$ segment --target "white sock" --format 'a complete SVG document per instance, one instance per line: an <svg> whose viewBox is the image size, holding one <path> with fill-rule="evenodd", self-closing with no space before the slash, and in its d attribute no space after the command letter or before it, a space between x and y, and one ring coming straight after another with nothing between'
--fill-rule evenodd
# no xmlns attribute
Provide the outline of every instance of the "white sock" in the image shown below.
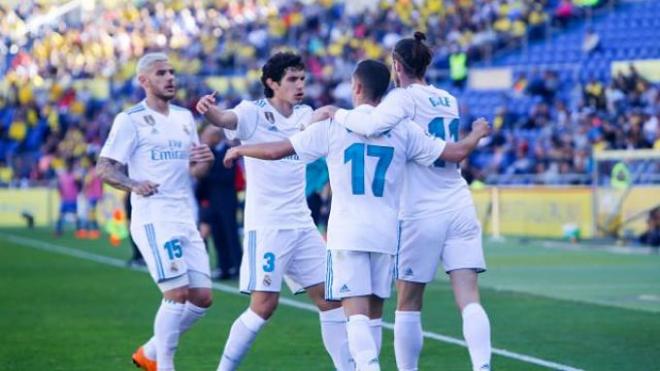
<svg viewBox="0 0 660 371"><path fill-rule="evenodd" d="M347 329L349 348L355 362L358 370L363 371L380 371L377 348L369 328L369 318L365 315L354 315L349 317L347 324Z"/></svg>
<svg viewBox="0 0 660 371"><path fill-rule="evenodd" d="M370 319L369 324L369 325L371 332L373 338L377 348L378 354L380 354L382 343L382 318L378 318L376 319Z"/></svg>
<svg viewBox="0 0 660 371"><path fill-rule="evenodd" d="M143 346L144 353L146 357L152 360L155 360L157 356L156 347L156 341L155 336L152 336Z"/></svg>
<svg viewBox="0 0 660 371"><path fill-rule="evenodd" d="M199 307L188 301L185 305L180 324L180 330L181 334L185 333L192 325L204 316L208 308ZM153 336L148 342L143 345L143 349L146 357L153 360L157 358L156 344L156 340Z"/></svg>
<svg viewBox="0 0 660 371"><path fill-rule="evenodd" d="M348 343L346 325L346 317L343 308L338 308L319 312L321 327L321 331L323 343L333 362L335 369L339 371L354 370L355 366L349 350Z"/></svg>
<svg viewBox="0 0 660 371"><path fill-rule="evenodd" d="M466 343L467 343L470 356L472 362L473 370L477 371L490 370L491 350L490 325L488 317L482 306L478 303L470 303L462 310L463 326L463 332Z"/></svg>
<svg viewBox="0 0 660 371"><path fill-rule="evenodd" d="M232 371L236 369L252 344L258 333L267 321L263 319L249 308L244 313L240 315L232 325L217 371Z"/></svg>
<svg viewBox="0 0 660 371"><path fill-rule="evenodd" d="M418 362L423 345L423 338L421 322L421 312L417 311L395 311L394 338L394 343L396 362L399 371L413 371L418 369Z"/></svg>
<svg viewBox="0 0 660 371"><path fill-rule="evenodd" d="M177 303L164 299L155 317L154 330L156 341L157 362L159 371L174 370L174 357L178 344L180 333L180 324L185 304L181 303Z"/></svg>

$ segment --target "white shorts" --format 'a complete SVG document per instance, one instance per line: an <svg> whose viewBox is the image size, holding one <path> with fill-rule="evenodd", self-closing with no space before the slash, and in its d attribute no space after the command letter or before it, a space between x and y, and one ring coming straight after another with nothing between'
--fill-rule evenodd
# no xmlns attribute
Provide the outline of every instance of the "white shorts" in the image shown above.
<svg viewBox="0 0 660 371"><path fill-rule="evenodd" d="M304 289L324 282L325 252L325 244L318 230L314 227L295 229L261 229L247 231L243 244L244 250L240 271L240 290L244 293L255 291L280 292L283 278L287 278L287 283L294 293L301 293Z"/></svg>
<svg viewBox="0 0 660 371"><path fill-rule="evenodd" d="M472 269L480 273L486 270L486 266L482 246L481 228L474 207L469 207L437 216L426 218L400 221L400 241L396 260L395 279L413 282L426 283L430 282L434 279L439 262L441 261L446 273L459 269Z"/></svg>
<svg viewBox="0 0 660 371"><path fill-rule="evenodd" d="M132 220L130 229L131 235L142 255L152 277L163 292L183 286L211 288L209 260L205 245L195 225L191 223L164 222L142 223L136 220Z"/></svg>
<svg viewBox="0 0 660 371"><path fill-rule="evenodd" d="M351 297L374 295L384 299L390 297L393 278L393 272L395 255L373 252L345 250L327 250L326 286L325 295L327 300L339 300Z"/></svg>

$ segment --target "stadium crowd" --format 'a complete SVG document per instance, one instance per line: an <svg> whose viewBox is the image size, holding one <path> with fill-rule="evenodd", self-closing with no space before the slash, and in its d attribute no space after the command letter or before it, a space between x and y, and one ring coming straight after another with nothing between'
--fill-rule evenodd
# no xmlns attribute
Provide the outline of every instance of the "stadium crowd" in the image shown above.
<svg viewBox="0 0 660 371"><path fill-rule="evenodd" d="M501 105L493 115L494 132L487 143L464 167L464 174L470 178L487 179L489 174L500 183L583 184L591 182L592 165L591 156L593 152L609 149L660 149L660 110L660 96L657 84L653 84L641 77L634 67L630 66L627 74L620 71L609 83L593 79L573 89L571 100L565 101L558 95L559 85L555 72L549 70L529 76L519 76L510 95L515 100L516 95L530 95L536 102L526 114L520 114L512 111L511 106Z"/></svg>
<svg viewBox="0 0 660 371"><path fill-rule="evenodd" d="M56 170L64 168L66 160L73 157L76 167L88 168L108 132L115 114L142 98L132 75L136 58L149 50L168 50L179 74L178 102L191 109L200 95L218 89L224 105L233 105L243 96L259 96L259 67L273 50L282 46L294 47L304 55L308 69L307 100L314 108L329 103L349 104L350 96L349 76L355 61L364 58L386 59L397 38L415 28L425 30L434 49L434 68L448 68L453 55L464 53L470 63L518 42L526 35L539 38L549 25L564 25L579 15L579 8L569 1L493 0L371 2L372 9L356 9L342 2L326 0L309 5L293 2L200 0L191 2L173 1L167 5L151 1L137 7L131 1L42 27L39 32L29 32L29 16L48 12L47 8L27 1L14 8L0 5L0 26L7 55L4 71L4 88L0 98L0 184L18 185L53 180ZM496 130L490 142L465 165L466 178L485 179L487 174L542 175L533 177L535 183L583 182L590 169L590 152L605 148L660 148L658 121L658 86L645 81L633 70L630 74L616 76L611 82L592 80L566 99L558 94L558 80L553 71L519 76L509 95L532 95L538 101L526 115L513 112L506 104L490 115ZM471 122L470 107L464 106L463 123ZM462 88L451 86L446 87L460 97Z"/></svg>

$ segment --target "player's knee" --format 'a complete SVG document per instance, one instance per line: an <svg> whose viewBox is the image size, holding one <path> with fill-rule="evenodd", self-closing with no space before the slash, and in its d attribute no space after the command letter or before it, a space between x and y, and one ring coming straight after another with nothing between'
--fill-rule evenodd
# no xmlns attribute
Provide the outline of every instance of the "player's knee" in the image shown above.
<svg viewBox="0 0 660 371"><path fill-rule="evenodd" d="M250 306L251 310L261 317L262 319L266 320L270 318L275 311L278 305L278 296L273 297L261 298L261 300L256 301L252 301Z"/></svg>
<svg viewBox="0 0 660 371"><path fill-rule="evenodd" d="M321 299L315 301L316 306L317 306L320 311L326 311L336 309L342 307L341 302L335 301L328 301L323 298L319 298Z"/></svg>
<svg viewBox="0 0 660 371"><path fill-rule="evenodd" d="M196 297L190 297L189 300L190 301L195 305L202 308L209 308L213 303L212 297L210 293L208 294L200 295Z"/></svg>
<svg viewBox="0 0 660 371"><path fill-rule="evenodd" d="M401 297L401 299L397 301L397 310L402 311L421 311L423 303L423 296L414 296L410 295L405 297Z"/></svg>
<svg viewBox="0 0 660 371"><path fill-rule="evenodd" d="M421 311L423 304L423 300L424 286L422 285L417 286L417 285L404 284L400 283L397 287L397 310L402 311Z"/></svg>
<svg viewBox="0 0 660 371"><path fill-rule="evenodd" d="M188 291L188 301L195 305L199 307L206 308L210 307L212 304L212 292L210 288L190 288Z"/></svg>

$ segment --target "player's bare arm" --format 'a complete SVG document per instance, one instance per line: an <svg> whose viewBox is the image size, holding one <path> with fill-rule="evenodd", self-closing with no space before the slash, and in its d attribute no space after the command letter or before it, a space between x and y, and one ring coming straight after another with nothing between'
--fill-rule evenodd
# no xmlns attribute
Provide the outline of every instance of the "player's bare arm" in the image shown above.
<svg viewBox="0 0 660 371"><path fill-rule="evenodd" d="M237 125L238 119L237 115L233 112L220 110L216 105L216 100L215 98L216 92L211 93L200 98L196 106L196 110L203 115L208 122L215 126L232 130L235 130Z"/></svg>
<svg viewBox="0 0 660 371"><path fill-rule="evenodd" d="M223 162L224 166L228 168L231 167L234 161L242 156L246 156L264 160L276 160L281 159L287 156L295 154L293 146L289 140L284 140L282 141L251 145L243 145L231 148L226 153Z"/></svg>
<svg viewBox="0 0 660 371"><path fill-rule="evenodd" d="M209 146L205 144L200 144L202 145L197 145L191 148L190 155L190 171L191 175L197 178L201 177L207 174L213 163L215 158L213 153L209 147Z"/></svg>
<svg viewBox="0 0 660 371"><path fill-rule="evenodd" d="M456 143L447 143L445 148L440 157L443 160L454 162L460 162L466 158L476 147L481 138L486 137L490 132L489 122L484 118L479 118L472 123L472 130L468 136Z"/></svg>
<svg viewBox="0 0 660 371"><path fill-rule="evenodd" d="M158 184L148 181L139 182L128 177L126 166L118 161L104 157L100 157L96 167L97 172L104 182L118 189L135 193L139 195L147 197L157 193L158 188Z"/></svg>

